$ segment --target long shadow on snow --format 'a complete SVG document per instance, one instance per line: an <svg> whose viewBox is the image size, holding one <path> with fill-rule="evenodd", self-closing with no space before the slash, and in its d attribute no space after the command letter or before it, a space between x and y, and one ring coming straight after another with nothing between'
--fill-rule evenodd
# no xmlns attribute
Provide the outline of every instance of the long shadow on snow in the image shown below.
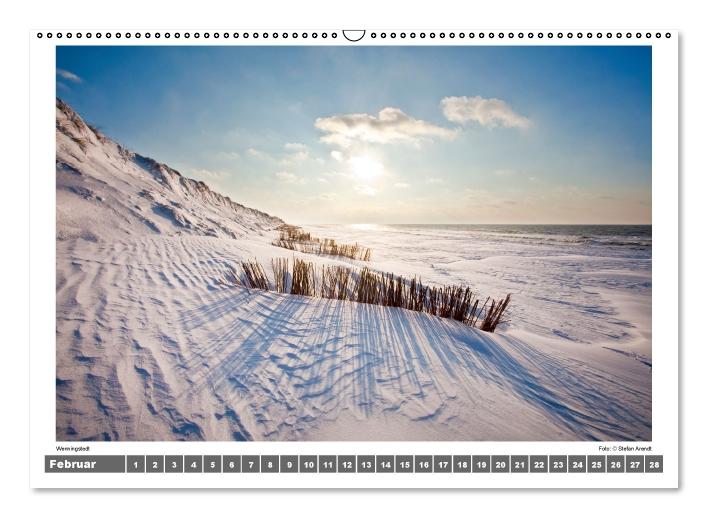
<svg viewBox="0 0 708 518"><path fill-rule="evenodd" d="M210 332L210 344L186 361L194 368L200 360L207 359L217 366L198 368L189 392L198 391L207 384L217 387L225 383L248 392L254 383L275 403L282 404L292 415L326 412L351 402L367 417L377 401L386 402L379 389L384 385L397 387L400 394L425 399L434 396L443 402L450 397L450 386L467 390L469 379L481 379L513 392L579 437L586 439L635 439L649 424L639 415L629 411L617 399L603 394L570 363L550 356L513 338L487 334L455 322L401 309L258 292L246 293L239 291L183 314L183 325L192 328L217 320L226 322ZM267 384L256 375L264 369L280 373ZM286 355L270 354L271 347L289 351Z"/></svg>
<svg viewBox="0 0 708 518"><path fill-rule="evenodd" d="M401 371L401 365L412 366L405 374L413 384L418 386L422 398L435 393L443 400L446 396L446 383L432 366L439 364L447 377L464 386L465 379L460 379L458 366L463 366L463 375L477 377L514 392L577 436L591 440L610 439L633 440L641 437L650 425L640 414L629 409L624 401L602 392L600 386L592 384L599 376L593 372L589 374L572 368L580 366L549 356L514 338L495 335L472 329L459 323L405 310L367 305L356 305L357 320L368 328L366 344L386 367L386 371ZM368 375L363 380L362 391L375 392L374 376ZM504 347L509 348L533 367L533 372ZM625 386L619 392L619 396L630 396L633 390ZM426 384L420 381L421 374L430 379ZM617 386L621 385L621 380L613 380Z"/></svg>
<svg viewBox="0 0 708 518"><path fill-rule="evenodd" d="M621 390L614 396L603 392L603 383L593 384L601 376L591 368L582 368L579 362L568 362L542 352L516 338L500 335L491 335L450 323L450 331L456 342L469 348L474 354L474 359L484 367L481 371L475 368L476 374L510 388L530 403L544 410L552 419L586 440L634 440L645 437L650 424L644 417L628 408L626 401L621 401L619 397L634 396L632 389L621 385L621 381L616 379L611 380ZM535 369L533 373L514 356L519 356ZM505 346L512 350L513 354L506 350Z"/></svg>

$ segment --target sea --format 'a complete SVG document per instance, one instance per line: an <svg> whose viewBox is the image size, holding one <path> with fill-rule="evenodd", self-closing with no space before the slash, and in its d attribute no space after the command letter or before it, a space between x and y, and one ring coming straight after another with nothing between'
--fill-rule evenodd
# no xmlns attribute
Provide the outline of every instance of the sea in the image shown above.
<svg viewBox="0 0 708 518"><path fill-rule="evenodd" d="M607 254L607 248L617 248L620 255L627 253L640 252L651 253L652 241L652 225L598 225L516 224L396 224L388 227L406 232L414 231L447 232L468 236L473 239L530 245L578 249L600 247Z"/></svg>

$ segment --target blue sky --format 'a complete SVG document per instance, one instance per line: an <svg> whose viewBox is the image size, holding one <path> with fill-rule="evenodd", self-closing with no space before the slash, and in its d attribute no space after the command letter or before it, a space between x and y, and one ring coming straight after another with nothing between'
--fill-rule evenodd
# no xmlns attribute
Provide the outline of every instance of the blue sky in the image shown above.
<svg viewBox="0 0 708 518"><path fill-rule="evenodd" d="M651 47L355 47L142 47L72 46L57 48L57 95L123 145L167 164L246 205L268 211L294 223L647 223L651 220Z"/></svg>

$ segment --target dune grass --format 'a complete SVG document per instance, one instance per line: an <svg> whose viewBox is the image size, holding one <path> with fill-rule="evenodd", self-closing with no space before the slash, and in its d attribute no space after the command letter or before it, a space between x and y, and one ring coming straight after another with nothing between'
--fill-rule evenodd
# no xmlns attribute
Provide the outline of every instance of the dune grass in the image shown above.
<svg viewBox="0 0 708 518"><path fill-rule="evenodd" d="M276 258L271 261L272 268L274 275L274 291L281 293L289 293L286 291L288 286L290 277L290 272L288 266L289 263L287 259L281 258Z"/></svg>
<svg viewBox="0 0 708 518"><path fill-rule="evenodd" d="M108 139L102 132L98 127L88 123L85 123L88 127L94 134L99 142L104 143L108 142Z"/></svg>
<svg viewBox="0 0 708 518"><path fill-rule="evenodd" d="M256 259L249 261L241 262L241 266L244 273L244 279L248 286L248 287L266 290L270 290L271 288L266 274L260 263Z"/></svg>
<svg viewBox="0 0 708 518"><path fill-rule="evenodd" d="M372 250L357 244L342 244L338 243L333 239L321 239L308 232L304 232L301 228L291 225L282 225L279 229L279 239L272 241L273 245L290 250L319 255L340 256L355 260L367 261L371 261Z"/></svg>
<svg viewBox="0 0 708 518"><path fill-rule="evenodd" d="M294 295L300 295L314 297L316 292L316 280L314 263L295 258L293 264L292 279L290 293Z"/></svg>
<svg viewBox="0 0 708 518"><path fill-rule="evenodd" d="M81 137L70 136L70 137L79 147L82 150L85 154L88 148L89 141L87 138Z"/></svg>
<svg viewBox="0 0 708 518"><path fill-rule="evenodd" d="M451 285L428 287L418 277L406 278L389 273L375 272L366 267L359 269L338 265L322 266L321 270L317 270L314 263L295 258L291 264L288 259L276 258L271 261L273 280L271 284L265 270L256 259L240 263L240 273L229 265L223 278L224 284L271 291L288 294L356 302L389 307L396 307L429 314L441 318L453 319L471 327L493 333L499 325L507 322L508 309L511 301L511 294L497 300L488 297L482 305L471 287Z"/></svg>
<svg viewBox="0 0 708 518"><path fill-rule="evenodd" d="M320 297L339 300L348 300L348 295L353 284L353 280L352 269L344 266L323 266L320 281Z"/></svg>

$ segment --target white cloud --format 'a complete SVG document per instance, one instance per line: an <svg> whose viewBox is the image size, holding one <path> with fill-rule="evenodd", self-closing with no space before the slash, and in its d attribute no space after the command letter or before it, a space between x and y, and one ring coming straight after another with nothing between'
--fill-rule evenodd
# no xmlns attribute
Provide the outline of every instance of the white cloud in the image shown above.
<svg viewBox="0 0 708 518"><path fill-rule="evenodd" d="M191 172L192 176L198 179L218 181L228 177L231 173L224 171L215 171L201 168L203 169L192 169Z"/></svg>
<svg viewBox="0 0 708 518"><path fill-rule="evenodd" d="M231 160L237 160L241 158L239 153L231 151L221 151L217 153L217 157L222 159Z"/></svg>
<svg viewBox="0 0 708 518"><path fill-rule="evenodd" d="M303 162L310 159L320 164L324 163L323 159L310 156L308 148L305 144L297 143L286 143L283 147L288 153L277 153L273 154L254 148L247 148L246 153L250 156L260 160L273 162L285 167L294 165L299 162Z"/></svg>
<svg viewBox="0 0 708 518"><path fill-rule="evenodd" d="M430 178L426 179L425 183L431 185L438 185L444 183L444 180L440 178Z"/></svg>
<svg viewBox="0 0 708 518"><path fill-rule="evenodd" d="M278 172L274 175L279 179L288 182L293 182L297 180L298 178L297 176L291 173L287 172Z"/></svg>
<svg viewBox="0 0 708 518"><path fill-rule="evenodd" d="M394 184L394 187L401 189L406 189L410 188L410 184L403 182L398 182Z"/></svg>
<svg viewBox="0 0 708 518"><path fill-rule="evenodd" d="M329 171L324 173L325 176L335 178L351 178L352 175L350 173L339 171Z"/></svg>
<svg viewBox="0 0 708 518"><path fill-rule="evenodd" d="M74 73L70 71L63 69L57 69L57 75L69 81L79 84L83 82L83 79Z"/></svg>
<svg viewBox="0 0 708 518"><path fill-rule="evenodd" d="M333 159L339 162L341 162L344 160L344 156L342 152L337 150L333 150L330 154Z"/></svg>
<svg viewBox="0 0 708 518"><path fill-rule="evenodd" d="M398 108L386 107L379 112L377 116L359 113L317 118L315 122L315 127L326 134L319 139L323 142L343 148L349 148L354 142L375 143L381 144L402 142L419 143L421 139L434 138L443 138L450 139L456 136L457 130L440 127L428 122L411 117Z"/></svg>
<svg viewBox="0 0 708 518"><path fill-rule="evenodd" d="M493 212L502 210L503 208L516 203L512 198L505 198L484 189L470 188L466 188L462 193L468 205L475 208L475 210L484 210Z"/></svg>
<svg viewBox="0 0 708 518"><path fill-rule="evenodd" d="M255 158L260 159L270 159L272 158L269 154L254 148L248 148L246 152L247 152L247 154Z"/></svg>
<svg viewBox="0 0 708 518"><path fill-rule="evenodd" d="M281 158L279 162L285 166L311 159L317 163L322 164L326 163L323 158L311 156L307 145L300 143L285 143L284 148L290 153Z"/></svg>
<svg viewBox="0 0 708 518"><path fill-rule="evenodd" d="M298 151L288 155L281 159L280 163L285 165L303 161L308 159L309 155L307 151Z"/></svg>
<svg viewBox="0 0 708 518"><path fill-rule="evenodd" d="M518 114L503 100L493 98L487 99L478 96L470 97L462 96L460 97L446 97L441 102L443 114L449 121L462 124L470 122L475 122L487 127L504 127L526 129L531 125L531 120Z"/></svg>
<svg viewBox="0 0 708 518"><path fill-rule="evenodd" d="M323 200L329 201L333 201L334 200L338 197L337 193L331 192L324 192L326 193L321 193L318 197Z"/></svg>
<svg viewBox="0 0 708 518"><path fill-rule="evenodd" d="M284 171L275 173L276 178L284 182L294 184L303 184L307 183L307 180L296 175L292 173Z"/></svg>
<svg viewBox="0 0 708 518"><path fill-rule="evenodd" d="M358 193L367 196L374 196L376 195L378 191L374 188L368 185L355 185L354 190Z"/></svg>

